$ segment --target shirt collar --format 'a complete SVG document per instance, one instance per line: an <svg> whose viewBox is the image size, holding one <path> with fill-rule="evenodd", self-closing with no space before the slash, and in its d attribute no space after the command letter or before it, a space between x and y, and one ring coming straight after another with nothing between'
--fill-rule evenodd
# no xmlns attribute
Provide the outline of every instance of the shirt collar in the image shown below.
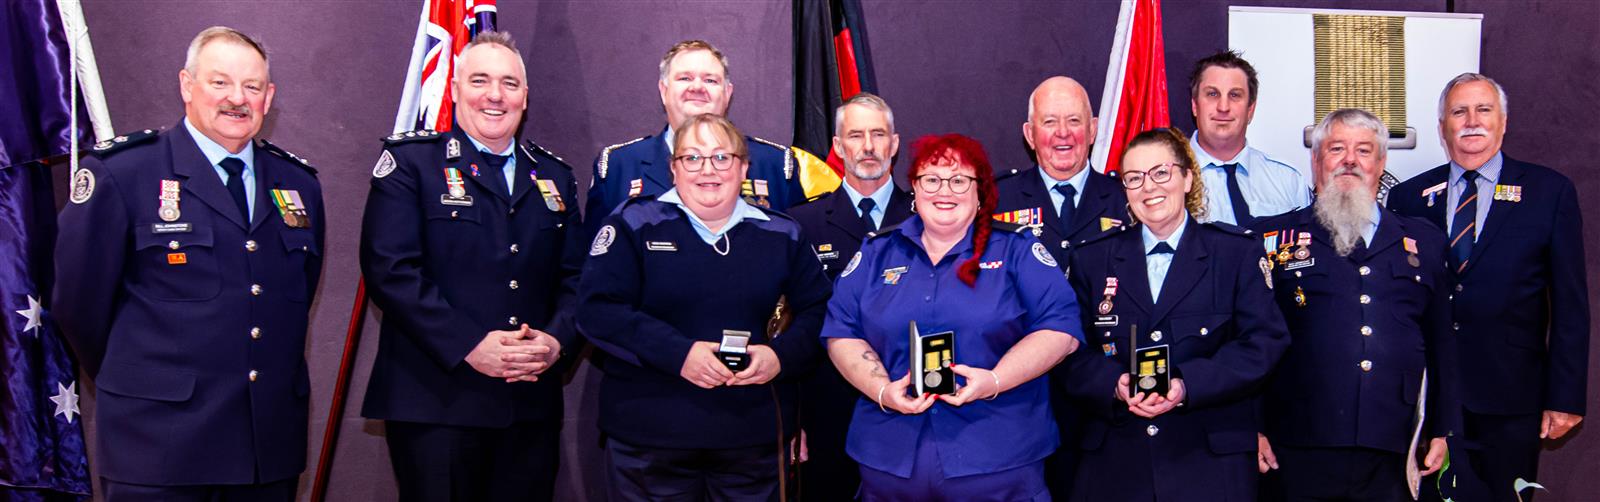
<svg viewBox="0 0 1600 502"><path fill-rule="evenodd" d="M1083 169L1065 181L1067 183L1072 186L1078 194L1082 194L1088 177L1089 172L1093 170L1093 166L1086 163ZM1053 191L1056 186L1063 182L1055 179L1047 173L1045 168L1035 165L1047 191Z"/></svg>
<svg viewBox="0 0 1600 502"><path fill-rule="evenodd" d="M462 133L467 138L479 152L485 152L493 155L506 156L514 158L515 141L510 142L502 152L493 152L485 145L474 138L469 134ZM511 165L509 161L507 165Z"/></svg>
<svg viewBox="0 0 1600 502"><path fill-rule="evenodd" d="M696 229L702 236L719 237L725 234L744 219L749 219L763 221L769 221L770 217L758 209L744 201L742 197L736 199L734 208L728 220L719 231L714 232L691 210L687 207L675 187L657 197L658 201L670 203L678 206L689 218Z"/></svg>
<svg viewBox="0 0 1600 502"><path fill-rule="evenodd" d="M1476 170L1480 176L1488 181L1492 184L1498 184L1503 165L1504 158L1502 152L1497 152L1495 155ZM1449 177L1450 187L1458 183L1466 171L1464 167L1452 160L1450 163Z"/></svg>
<svg viewBox="0 0 1600 502"><path fill-rule="evenodd" d="M670 155L674 153L674 144L675 134L672 128L669 126L663 134L663 138L667 150Z"/></svg>
<svg viewBox="0 0 1600 502"><path fill-rule="evenodd" d="M853 207L859 208L860 201L865 198L869 198L873 200L875 204L874 208L885 211L895 184L891 181L885 183L869 196L861 194L852 186L847 182L842 182L841 187L849 198Z"/></svg>
<svg viewBox="0 0 1600 502"><path fill-rule="evenodd" d="M187 117L184 117L183 124L203 154L213 166L218 166L222 160L228 157L236 157L245 163L245 171L253 173L253 146L252 142L247 142L244 148L237 154L229 153L227 149L203 134L193 126Z"/></svg>
<svg viewBox="0 0 1600 502"><path fill-rule="evenodd" d="M1145 254L1149 254L1158 243L1165 242L1176 252L1179 243L1189 222L1189 217L1186 210L1182 215L1184 220L1173 233L1163 240L1156 237L1147 225L1141 225L1141 233Z"/></svg>
<svg viewBox="0 0 1600 502"><path fill-rule="evenodd" d="M1190 142L1197 164L1203 168L1207 166L1222 166L1228 164L1238 164L1241 169L1248 170L1248 167L1244 161L1248 155L1250 148L1248 141L1241 151L1231 159L1223 160L1216 158L1199 145L1197 136L1198 131L1191 133Z"/></svg>
<svg viewBox="0 0 1600 502"><path fill-rule="evenodd" d="M921 236L924 230L924 225L919 214L913 213L909 218L896 227L902 236L912 242L912 244L926 253L926 249L921 240ZM969 252L972 248L972 228L969 228L965 236L946 253L946 257L959 256L964 253Z"/></svg>

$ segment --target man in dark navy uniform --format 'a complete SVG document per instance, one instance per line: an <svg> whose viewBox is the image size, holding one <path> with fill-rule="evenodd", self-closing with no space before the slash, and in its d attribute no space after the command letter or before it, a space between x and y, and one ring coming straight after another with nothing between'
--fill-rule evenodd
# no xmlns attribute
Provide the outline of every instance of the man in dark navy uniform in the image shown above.
<svg viewBox="0 0 1600 502"><path fill-rule="evenodd" d="M1450 161L1394 187L1389 198L1389 207L1397 213L1428 219L1445 232L1451 254L1448 262L1454 278L1451 307L1461 344L1463 436L1467 461L1488 490L1482 500L1517 501L1515 480L1535 481L1542 438L1560 439L1582 420L1585 410L1590 319L1578 194L1569 178L1551 169L1511 158L1500 152L1506 123L1505 93L1496 81L1477 73L1465 73L1450 81L1440 95L1439 125Z"/></svg>
<svg viewBox="0 0 1600 502"><path fill-rule="evenodd" d="M320 185L313 170L302 160L264 141L252 142L271 106L274 90L264 49L248 36L227 27L204 29L192 42L179 81L186 116L177 126L158 133L148 130L101 143L72 176L71 202L60 215L54 314L84 367L97 383L97 465L106 500L293 500L306 455L309 382L304 355L308 313L321 270L325 227Z"/></svg>
<svg viewBox="0 0 1600 502"><path fill-rule="evenodd" d="M658 86L668 125L660 133L605 147L596 159L585 211L591 236L597 231L600 221L627 199L643 195L660 195L673 187L670 165L674 132L672 128L692 116L707 113L726 116L733 91L727 59L720 50L703 40L687 40L674 45L661 60ZM788 148L759 138L748 136L750 170L741 194L748 203L782 212L806 199L799 181L798 164Z"/></svg>
<svg viewBox="0 0 1600 502"><path fill-rule="evenodd" d="M1455 336L1451 329L1444 238L1426 221L1389 212L1377 206L1377 189L1386 158L1387 129L1379 119L1366 111L1347 108L1333 111L1314 129L1311 137L1317 196L1313 206L1259 222L1267 258L1261 266L1271 273L1277 303L1287 321L1292 340L1264 392L1264 430L1258 454L1261 470L1280 469L1281 486L1264 487L1263 498L1292 500L1411 501L1408 479L1414 467L1423 477L1442 468L1446 449L1444 437L1459 429L1455 397ZM1418 413L1426 411L1423 425L1417 423Z"/></svg>
<svg viewBox="0 0 1600 502"><path fill-rule="evenodd" d="M453 81L456 123L450 132L416 131L389 136L374 172L363 224L360 264L375 302L384 312L380 343L362 412L365 417L385 420L390 456L403 500L549 500L553 496L562 412L560 377L549 369L578 346L571 315L583 249L575 186L569 165L530 142L518 146L516 134L527 105L526 70L510 36L492 32L481 34L463 50Z"/></svg>
<svg viewBox="0 0 1600 502"><path fill-rule="evenodd" d="M799 222L827 277L831 280L837 277L849 259L855 255L866 236L881 229L897 225L911 214L911 195L897 188L893 179L892 164L899 145L899 138L894 129L892 109L879 96L862 93L849 99L835 111L834 151L844 163L844 181L838 189L791 209L789 214ZM803 499L821 501L849 500L855 496L860 476L858 465L845 452L847 430L860 393L841 377L833 364L822 364L802 382L800 418L808 459L800 465L800 494Z"/></svg>
<svg viewBox="0 0 1600 502"><path fill-rule="evenodd" d="M999 199L995 218L1027 227L1042 242L1065 273L1071 249L1105 232L1117 230L1130 222L1126 195L1119 181L1094 170L1089 164L1089 155L1098 128L1085 89L1070 77L1056 76L1045 80L1030 94L1028 119L1023 125L1024 138L1034 153L1035 167L1000 176L996 182ZM1071 492L1071 484L1076 468L1077 440L1082 419L1073 408L1061 385L1050 385L1062 447L1046 461L1046 479L1055 498L1065 500ZM1055 379L1066 378L1059 369L1052 372Z"/></svg>

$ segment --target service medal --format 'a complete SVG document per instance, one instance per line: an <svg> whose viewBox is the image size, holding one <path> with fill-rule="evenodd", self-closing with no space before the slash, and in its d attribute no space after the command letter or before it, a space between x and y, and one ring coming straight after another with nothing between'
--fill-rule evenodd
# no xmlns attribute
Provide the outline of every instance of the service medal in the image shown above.
<svg viewBox="0 0 1600 502"><path fill-rule="evenodd" d="M168 201L163 201L158 210L158 215L162 221L171 222L178 220L181 216L181 212L176 202Z"/></svg>
<svg viewBox="0 0 1600 502"><path fill-rule="evenodd" d="M1109 296L1097 305L1097 310L1099 314L1104 315L1108 314L1113 310L1114 304Z"/></svg>

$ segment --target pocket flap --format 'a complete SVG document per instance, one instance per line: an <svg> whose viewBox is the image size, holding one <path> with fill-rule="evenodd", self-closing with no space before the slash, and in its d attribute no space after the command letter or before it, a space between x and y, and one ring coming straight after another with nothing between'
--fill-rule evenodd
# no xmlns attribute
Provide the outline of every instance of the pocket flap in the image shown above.
<svg viewBox="0 0 1600 502"><path fill-rule="evenodd" d="M165 248L175 250L193 246L206 247L213 247L213 232L209 226L191 225L188 232L157 233L150 226L142 226L135 233L134 245L136 250L142 250L152 248Z"/></svg>
<svg viewBox="0 0 1600 502"><path fill-rule="evenodd" d="M165 369L117 363L107 363L96 378L98 389L118 395L168 402L186 402L192 396L195 384L195 376L191 374L181 373Z"/></svg>

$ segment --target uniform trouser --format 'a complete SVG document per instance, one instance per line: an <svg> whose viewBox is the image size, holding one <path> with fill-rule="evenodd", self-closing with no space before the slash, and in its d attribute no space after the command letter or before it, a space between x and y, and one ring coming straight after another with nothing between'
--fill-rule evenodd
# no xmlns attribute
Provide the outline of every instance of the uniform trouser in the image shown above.
<svg viewBox="0 0 1600 502"><path fill-rule="evenodd" d="M101 477L102 495L107 502L286 502L295 500L299 477L291 477L286 479L267 483L243 485L209 485L159 486L124 483Z"/></svg>
<svg viewBox="0 0 1600 502"><path fill-rule="evenodd" d="M613 438L606 441L608 470L609 498L612 502L670 501L675 502L743 502L776 501L780 499L780 470L785 468L787 452L781 452L776 444L742 448L718 449L671 449L631 445Z"/></svg>
<svg viewBox="0 0 1600 502"><path fill-rule="evenodd" d="M1060 379L1069 378L1059 370L1050 372L1050 378L1055 379L1051 385L1052 404L1061 444L1056 451L1045 459L1045 479L1053 498L1063 500L1070 498L1073 491L1074 482L1083 454L1080 444L1086 422L1086 418L1071 397L1066 394L1063 385L1059 384Z"/></svg>
<svg viewBox="0 0 1600 502"><path fill-rule="evenodd" d="M832 502L852 500L860 486L859 465L845 453L847 431L861 393L841 377L831 362L820 365L802 384L800 418L805 433L809 460L797 465L800 500L804 502Z"/></svg>
<svg viewBox="0 0 1600 502"><path fill-rule="evenodd" d="M1272 476L1265 477L1260 499L1267 501L1308 502L1412 502L1404 472L1405 454L1361 447L1311 447L1307 448L1273 445L1273 451L1280 467Z"/></svg>
<svg viewBox="0 0 1600 502"><path fill-rule="evenodd" d="M1484 500L1493 502L1518 500L1514 487L1515 480L1519 478L1536 483L1541 440L1539 436L1543 414L1508 415L1489 415L1463 411L1463 434L1465 439L1467 456L1472 468L1489 494ZM1531 501L1535 489L1524 490L1521 501Z"/></svg>
<svg viewBox="0 0 1600 502"><path fill-rule="evenodd" d="M520 422L505 428L469 427L394 421L386 421L386 435L401 501L552 501L559 460L560 423L556 421L538 421Z"/></svg>
<svg viewBox="0 0 1600 502"><path fill-rule="evenodd" d="M1004 471L946 478L937 449L928 440L920 440L917 445L910 478L904 478L862 465L860 500L864 502L890 502L907 501L930 502L1050 502L1052 498L1044 483L1044 464L1042 460ZM980 446L990 448L1005 448L1009 446L997 444ZM927 424L920 437L928 438Z"/></svg>

